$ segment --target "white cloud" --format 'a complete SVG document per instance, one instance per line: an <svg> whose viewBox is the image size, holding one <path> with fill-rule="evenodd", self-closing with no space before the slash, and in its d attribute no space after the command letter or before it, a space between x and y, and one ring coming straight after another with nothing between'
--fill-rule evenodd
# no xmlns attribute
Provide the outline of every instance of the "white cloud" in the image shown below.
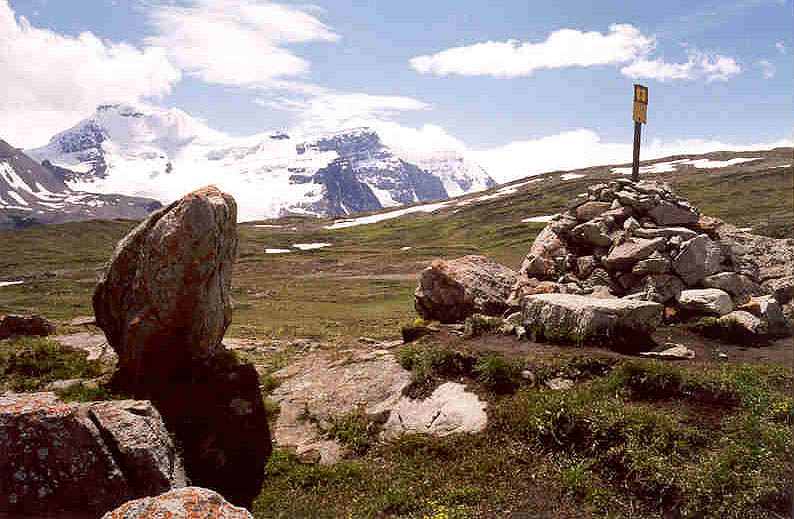
<svg viewBox="0 0 794 519"><path fill-rule="evenodd" d="M669 63L660 58L654 60L644 59L637 60L622 68L621 73L635 79L645 78L663 81L674 79L695 79L704 77L709 81L719 80L725 81L731 76L741 73L741 68L734 58L720 55L712 55L696 51L687 51L688 61L681 63Z"/></svg>
<svg viewBox="0 0 794 519"><path fill-rule="evenodd" d="M644 35L640 30L629 24L614 24L609 26L609 31L606 35L596 31L585 32L569 29L564 29L552 32L545 41L537 43L510 40L502 42L490 41L467 46L451 48L433 55L418 56L410 60L411 66L420 73L472 75L492 75L500 77L528 76L538 69L578 66L582 67L598 65L625 63L647 55L654 49L655 41L654 37Z"/></svg>
<svg viewBox="0 0 794 519"><path fill-rule="evenodd" d="M0 136L15 146L31 147L43 144L55 133L73 124L90 112L100 103L107 101L134 102L146 96L160 96L168 93L173 85L180 80L181 74L168 60L163 50L151 47L140 49L125 43L118 43L102 40L88 31L74 37L35 27L23 16L16 17L6 0L0 0L0 69L2 73L0 93Z"/></svg>
<svg viewBox="0 0 794 519"><path fill-rule="evenodd" d="M783 41L782 41L775 43L775 46L777 50L780 54L786 54L787 49Z"/></svg>
<svg viewBox="0 0 794 519"><path fill-rule="evenodd" d="M766 79L771 79L775 77L776 73L776 69L775 65L766 59L759 60L759 66L761 67L763 76Z"/></svg>
<svg viewBox="0 0 794 519"><path fill-rule="evenodd" d="M497 148L469 152L469 156L475 160L498 182L505 182L531 175L557 170L567 170L593 166L626 163L632 160L632 143L614 143L602 142L597 133L585 128L532 140L513 142ZM681 154L699 154L715 151L754 151L794 145L794 141L786 140L771 143L749 144L732 144L715 140L685 139L666 142L656 139L641 149L641 160L647 160Z"/></svg>
<svg viewBox="0 0 794 519"><path fill-rule="evenodd" d="M705 78L709 81L722 80L741 72L741 67L733 58L720 55L712 55L696 51L687 51L688 61L681 63L669 63L660 58L652 59L656 46L656 36L644 34L637 28L629 24L614 24L609 26L609 32L605 34L595 31L584 32L570 29L564 29L552 32L545 41L535 43L510 40L501 42L491 41L447 49L436 54L419 56L410 60L411 66L420 73L430 73L443 76L452 74L476 76L487 75L498 77L528 76L538 69L550 69L575 66L582 67L626 64L621 70L622 74L635 78L647 78L659 80Z"/></svg>
<svg viewBox="0 0 794 519"><path fill-rule="evenodd" d="M260 98L254 101L259 105L294 112L298 119L296 131L309 134L336 131L347 128L366 126L378 127L387 123L399 112L421 110L431 108L427 103L408 97L322 91L317 88L310 97L300 97L294 96L269 99Z"/></svg>
<svg viewBox="0 0 794 519"><path fill-rule="evenodd" d="M192 0L188 6L159 4L148 8L149 21L158 34L145 38L146 44L164 47L172 59L189 74L195 75L207 82L240 86L272 86L273 82L282 78L306 75L310 70L310 63L283 46L288 44L318 41L335 41L339 36L305 9L273 3L262 3L251 0Z"/></svg>

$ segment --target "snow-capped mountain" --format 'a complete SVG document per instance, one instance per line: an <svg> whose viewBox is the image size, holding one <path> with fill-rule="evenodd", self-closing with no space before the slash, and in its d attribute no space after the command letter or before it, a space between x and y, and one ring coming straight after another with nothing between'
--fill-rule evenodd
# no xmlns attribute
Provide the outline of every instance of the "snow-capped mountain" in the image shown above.
<svg viewBox="0 0 794 519"><path fill-rule="evenodd" d="M112 194L94 194L72 190L65 184L62 170L44 167L4 141L0 139L0 230L9 230L27 226L99 218L119 218L140 219L161 206L156 200Z"/></svg>
<svg viewBox="0 0 794 519"><path fill-rule="evenodd" d="M453 151L439 150L429 153L406 153L385 144L375 129L357 128L320 136L300 136L276 132L237 139L212 130L179 109L138 108L126 105L101 105L93 115L69 129L54 136L45 147L27 151L32 157L62 174L71 188L102 193L120 192L131 195L150 197L167 203L198 187L213 183L237 199L240 220L251 220L293 213L326 216L342 215L411 203L438 200L491 187L495 183L482 168Z"/></svg>

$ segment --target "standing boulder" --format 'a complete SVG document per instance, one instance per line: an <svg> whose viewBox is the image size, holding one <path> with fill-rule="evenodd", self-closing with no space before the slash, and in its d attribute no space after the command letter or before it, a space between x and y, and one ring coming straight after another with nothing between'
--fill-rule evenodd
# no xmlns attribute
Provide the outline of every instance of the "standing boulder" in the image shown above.
<svg viewBox="0 0 794 519"><path fill-rule="evenodd" d="M242 363L220 343L232 317L231 276L237 252L236 203L232 197L211 186L193 192L151 215L119 243L94 293L93 304L98 326L102 328L119 357L118 370L113 379L115 389L152 400L183 448L185 469L192 483L218 490L235 504L249 506L260 491L264 476L264 466L272 450L266 414L260 391L257 373L252 365Z"/></svg>
<svg viewBox="0 0 794 519"><path fill-rule="evenodd" d="M428 320L437 320L443 323L458 322L475 313L496 316L500 316L508 309L507 300L518 276L513 270L491 261L483 256L472 255L453 260L435 260L421 273L419 285L415 292L415 308L421 317Z"/></svg>
<svg viewBox="0 0 794 519"><path fill-rule="evenodd" d="M0 397L0 512L46 513L59 511L102 512L119 505L129 499L162 492L185 485L185 478L172 441L156 409L148 401L117 401L67 404L57 399L53 392L26 394L6 393Z"/></svg>
<svg viewBox="0 0 794 519"><path fill-rule="evenodd" d="M231 284L232 267L237 254L236 203L232 197L211 186L193 192L154 213L120 241L94 292L93 305L97 323L119 356L119 368L134 387L142 377L151 377L153 373L188 365L196 359L211 357L221 346L221 341L232 317Z"/></svg>

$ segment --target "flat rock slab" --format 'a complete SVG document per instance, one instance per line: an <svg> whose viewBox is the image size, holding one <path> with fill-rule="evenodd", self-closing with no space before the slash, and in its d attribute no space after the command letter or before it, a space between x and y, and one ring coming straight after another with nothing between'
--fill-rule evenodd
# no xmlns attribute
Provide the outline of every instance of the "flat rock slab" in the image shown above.
<svg viewBox="0 0 794 519"><path fill-rule="evenodd" d="M522 302L522 318L523 324L535 339L574 343L593 342L609 345L625 344L637 338L646 338L662 323L663 305L653 302L623 299L599 298L568 294L541 294L525 297Z"/></svg>
<svg viewBox="0 0 794 519"><path fill-rule="evenodd" d="M670 360L687 360L695 358L695 352L683 345L668 343L662 351L655 351L641 352L640 355L646 357L656 358Z"/></svg>
<svg viewBox="0 0 794 519"><path fill-rule="evenodd" d="M274 442L281 448L294 448L299 455L310 450L319 451L321 464L334 463L340 459L344 449L335 441L326 439L316 424L326 422L332 417L340 417L362 408L368 413L377 413L392 408L402 396L402 390L412 382L411 373L400 366L392 353L386 350L376 350L371 352L352 353L347 356L334 358L331 354L318 353L300 360L275 373L283 382L272 392L271 399L280 404L280 411L273 433Z"/></svg>
<svg viewBox="0 0 794 519"><path fill-rule="evenodd" d="M74 334L60 335L54 337L55 341L64 346L82 350L88 353L87 360L98 360L104 363L115 364L118 358L116 353L107 341L103 333L95 334L84 332Z"/></svg>
<svg viewBox="0 0 794 519"><path fill-rule="evenodd" d="M679 303L682 309L700 313L713 314L721 316L730 313L734 308L733 302L729 294L722 290L713 288L701 289L686 290L682 291L679 299Z"/></svg>
<svg viewBox="0 0 794 519"><path fill-rule="evenodd" d="M473 393L465 391L465 385L453 382L446 382L434 390L429 398L422 400L416 400L406 397L401 398L392 409L381 435L385 438L393 438L405 434L425 433L441 436L462 432L478 432L484 429L487 423L487 417L485 412L486 404Z"/></svg>

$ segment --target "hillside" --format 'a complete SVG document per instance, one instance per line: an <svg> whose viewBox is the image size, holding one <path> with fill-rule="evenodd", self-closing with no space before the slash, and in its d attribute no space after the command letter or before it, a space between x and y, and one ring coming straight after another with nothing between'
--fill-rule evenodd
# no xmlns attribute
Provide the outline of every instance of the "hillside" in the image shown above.
<svg viewBox="0 0 794 519"><path fill-rule="evenodd" d="M393 356L412 374L414 397L447 382L463 383L487 405L488 425L483 432L439 438L422 434L383 442L370 434L375 418L353 411L325 424L328 439L338 439L347 452L341 462L327 466L277 448L268 465L265 483L252 511L255 517L455 517L460 519L502 517L693 517L783 517L791 508L792 349L788 338L760 347L732 344L699 336L682 324L659 327L654 339L685 344L697 353L695 360L662 363L599 348L552 345L493 334L465 338L452 326L410 345L397 340L401 326L414 321L413 296L418 274L433 258L481 254L516 269L550 215L562 211L587 186L624 176L625 164L548 173L452 200L334 219L293 216L239 224L240 247L233 279L234 316L224 342L241 358L255 363L273 422L302 404L306 423L321 422L313 413L333 388L301 385L344 380L366 386L362 380L379 380L383 357ZM0 313L39 313L58 322L59 333L98 332L96 328L68 324L75 317L89 314L98 271L135 222L96 220L0 233L0 282ZM715 216L760 235L791 238L794 174L791 148L749 153L718 153L661 159L647 165L643 177L666 181L705 215ZM570 390L550 390L556 378L574 381ZM0 342L0 365L17 343Z"/></svg>

